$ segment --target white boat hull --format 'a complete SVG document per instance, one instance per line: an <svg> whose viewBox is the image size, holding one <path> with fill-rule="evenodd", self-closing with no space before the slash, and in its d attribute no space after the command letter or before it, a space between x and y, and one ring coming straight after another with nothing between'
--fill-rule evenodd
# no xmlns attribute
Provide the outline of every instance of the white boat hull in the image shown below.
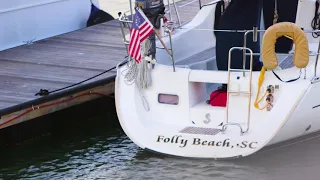
<svg viewBox="0 0 320 180"><path fill-rule="evenodd" d="M182 69L178 68L176 72L170 72L172 67L157 65L152 73L154 82L153 86L149 89L143 91L150 108L149 112L146 111L140 97L140 93L135 84L129 85L126 84L123 76L118 76L116 80L115 98L116 98L117 113L122 127L126 134L138 145L142 148L166 154L189 157L216 158L228 158L233 157L246 156L256 152L265 146L284 141L319 130L320 126L320 122L315 121L320 117L320 97L316 95L320 88L320 84L311 84L309 80L301 80L289 84L281 83L270 72L266 74L267 84L279 84L282 89L277 92L278 96L272 111L268 112L251 108L251 122L249 132L241 135L238 127L229 127L225 133L221 133L219 123L225 122L225 108L214 107L204 104L205 98L200 96L188 98L195 92L201 92L201 82L190 82L190 74L195 70ZM165 93L178 94L181 104L175 107L173 105L159 104L157 97L158 93ZM231 122L235 122L245 124L246 118L244 111L233 111L234 115L229 118ZM211 118L211 122L207 124L206 114L209 113ZM240 107L243 106L240 102L230 107ZM253 82L256 82L258 75L256 71ZM207 72L197 71L197 73L220 73L218 72ZM123 69L119 68L119 73ZM179 85L174 83L179 81Z"/></svg>
<svg viewBox="0 0 320 180"><path fill-rule="evenodd" d="M35 42L44 39L59 35L80 29L85 27L90 14L91 6L91 0L31 0L27 1L15 0L0 1L0 21L2 22L0 26L0 38L1 42L0 47L0 51L19 46ZM98 1L94 0L93 1L98 8L99 6Z"/></svg>
<svg viewBox="0 0 320 180"><path fill-rule="evenodd" d="M300 79L289 83L281 82L271 71L267 71L259 97L263 95L269 85L279 86L274 95L273 107L271 111L261 110L254 107L255 98L258 92L258 81L260 72L252 72L252 83L251 100L249 95L230 95L228 100L229 108L209 106L206 102L212 90L207 87L228 83L228 72L207 68L207 64L216 62L214 57L203 62L204 66L197 64L190 69L177 67L174 73L168 57L160 49L156 59L162 63L156 64L151 71L152 86L141 91L136 83L127 84L123 72L127 69L126 65L118 68L115 86L115 96L117 112L120 123L124 131L131 140L141 148L160 153L186 157L209 158L219 159L224 158L244 157L252 154L267 146L288 140L320 130L320 121L316 120L320 117L320 84L312 80L315 67L316 56L310 56L310 62L303 72ZM183 29L177 32L173 37L173 46L178 54L174 57L178 63L187 57L183 52L189 57L215 45L215 39L211 32L203 36L208 38L197 38L200 42L183 45L192 35L192 28L202 29L211 24L214 6L210 9L201 10L197 16ZM233 72L230 77L238 86L240 91L248 91L249 75L243 77L241 72ZM300 75L300 69L292 67L284 70L275 70L282 79L288 80ZM178 98L178 103L174 104L159 102L160 95L167 95ZM310 51L314 53L318 48L317 44L309 44ZM164 42L168 44L168 39L164 38ZM198 47L194 44L203 43ZM224 127L228 128L222 132Z"/></svg>

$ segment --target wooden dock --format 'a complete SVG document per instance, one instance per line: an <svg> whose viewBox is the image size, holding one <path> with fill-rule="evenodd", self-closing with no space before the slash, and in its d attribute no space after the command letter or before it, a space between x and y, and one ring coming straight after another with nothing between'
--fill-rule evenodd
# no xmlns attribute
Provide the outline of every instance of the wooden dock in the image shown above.
<svg viewBox="0 0 320 180"><path fill-rule="evenodd" d="M0 72L0 129L45 115L63 109L114 93L114 84L115 70L109 72L77 86L41 97L34 95L41 89L48 89L50 91L65 87L74 84L98 74L115 66L125 58L126 52L120 29L120 25L118 20L114 20L108 22L65 34L44 40L38 41L33 44L26 45L10 49L0 52L0 61L1 65ZM177 3L182 23L191 20L199 10L199 6L198 1L190 0L185 0ZM202 3L210 2L206 0Z"/></svg>

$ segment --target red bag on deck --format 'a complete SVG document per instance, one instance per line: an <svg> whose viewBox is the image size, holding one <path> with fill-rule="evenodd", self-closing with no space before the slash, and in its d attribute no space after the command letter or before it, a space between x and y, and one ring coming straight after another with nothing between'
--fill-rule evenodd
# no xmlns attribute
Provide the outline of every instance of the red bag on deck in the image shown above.
<svg viewBox="0 0 320 180"><path fill-rule="evenodd" d="M227 91L222 89L217 89L219 90L213 91L210 95L210 100L207 101L207 104L209 104L213 106L215 106L226 107L227 97Z"/></svg>

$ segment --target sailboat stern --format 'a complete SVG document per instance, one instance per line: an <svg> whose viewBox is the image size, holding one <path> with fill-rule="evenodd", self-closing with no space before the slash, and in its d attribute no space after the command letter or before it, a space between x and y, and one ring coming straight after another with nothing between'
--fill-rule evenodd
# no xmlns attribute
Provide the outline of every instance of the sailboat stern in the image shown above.
<svg viewBox="0 0 320 180"><path fill-rule="evenodd" d="M292 115L308 87L308 83L304 81L280 85L281 89L275 94L275 102L271 111L260 110L253 107L254 101L254 97L252 101L249 124L244 108L248 101L246 96L234 95L229 100L231 113L228 122L226 122L226 107L217 107L211 106L205 102L208 99L207 94L207 82L199 82L196 78L206 81L204 77L212 77L210 83L226 83L225 72L221 71L213 71L193 70L181 68L176 68L176 72L173 72L172 67L157 64L151 72L152 85L146 89L140 89L138 83L127 83L123 73L126 67L119 68L116 80L115 98L116 102L117 112L121 126L128 137L141 148L160 153L178 156L204 158L227 158L247 156L256 152L267 145L281 130L284 125L289 122ZM272 77L272 73L266 73L267 80L264 84L277 84L279 81ZM254 80L258 80L259 72L253 74ZM255 97L257 87L255 86L252 96Z"/></svg>

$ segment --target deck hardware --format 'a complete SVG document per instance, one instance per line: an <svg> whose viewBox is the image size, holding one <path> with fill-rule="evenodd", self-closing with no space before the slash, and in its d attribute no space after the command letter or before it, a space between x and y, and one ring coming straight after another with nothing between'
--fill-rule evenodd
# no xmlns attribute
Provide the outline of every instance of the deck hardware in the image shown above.
<svg viewBox="0 0 320 180"><path fill-rule="evenodd" d="M222 126L222 130L221 130L223 135L224 133L225 135L225 132L227 128L227 126L238 126L240 129L240 135L242 136L245 132L243 130L242 126L238 123L227 123Z"/></svg>
<svg viewBox="0 0 320 180"><path fill-rule="evenodd" d="M226 116L226 123L229 124L229 95L232 94L244 94L249 95L248 102L248 108L247 117L248 115L247 123L247 127L246 131L243 131L241 127L241 133L248 132L250 123L250 118L251 120L250 114L251 106L252 88L252 75L253 57L253 53L251 49L250 48L238 47L232 47L231 49L230 47L228 58L228 83L227 87L228 87L227 91L228 93L227 97ZM231 72L249 72L250 76L249 77L249 90L247 91L243 91L237 90L239 91L234 91L230 90L230 80ZM233 50L238 50L249 51L251 55L250 58L250 68L249 70L245 69L245 65L244 64L244 69L231 69L231 55ZM237 123L236 124L240 126L241 126L241 125Z"/></svg>
<svg viewBox="0 0 320 180"><path fill-rule="evenodd" d="M173 70L173 72L176 72L175 67L174 53L173 50L172 35L172 31L169 29L167 29L167 31L169 34L170 46L171 52L170 56L171 55Z"/></svg>
<svg viewBox="0 0 320 180"><path fill-rule="evenodd" d="M309 125L306 129L307 132L311 127L311 125Z"/></svg>
<svg viewBox="0 0 320 180"><path fill-rule="evenodd" d="M256 26L254 26L253 29L253 42L257 42L258 40L258 33L257 30L258 32L258 27Z"/></svg>
<svg viewBox="0 0 320 180"><path fill-rule="evenodd" d="M314 84L319 82L320 80L320 78L318 77L313 77L311 80L311 84Z"/></svg>
<svg viewBox="0 0 320 180"><path fill-rule="evenodd" d="M306 68L304 68L304 78L306 81Z"/></svg>
<svg viewBox="0 0 320 180"><path fill-rule="evenodd" d="M36 38L33 39L25 41L22 42L26 44L26 45L30 45L34 43L36 39Z"/></svg>
<svg viewBox="0 0 320 180"><path fill-rule="evenodd" d="M320 40L318 44L318 49L315 63L314 76L314 77L312 81L314 81L315 78L319 78L317 76L317 67L319 58L320 48Z"/></svg>
<svg viewBox="0 0 320 180"><path fill-rule="evenodd" d="M255 35L256 36L258 36L258 32L261 33L259 32L264 32L264 30L259 30L255 27L253 27L253 30L249 30L245 31L244 36L243 51L243 69L245 69L246 65L246 49L245 51L247 44L247 36L249 33L253 33L253 40L255 40ZM255 54L251 52L250 54L251 56ZM243 72L243 76L245 77L245 72ZM254 43L255 42L257 41L254 41Z"/></svg>

